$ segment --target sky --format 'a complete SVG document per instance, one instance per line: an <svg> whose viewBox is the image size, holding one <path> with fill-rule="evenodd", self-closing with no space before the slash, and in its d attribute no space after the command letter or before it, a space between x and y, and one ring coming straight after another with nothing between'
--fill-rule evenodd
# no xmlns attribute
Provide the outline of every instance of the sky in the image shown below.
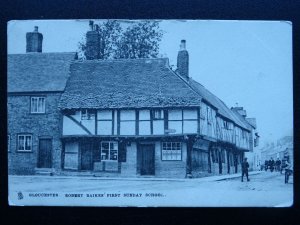
<svg viewBox="0 0 300 225"><path fill-rule="evenodd" d="M159 24L164 33L160 46L160 52L161 56L170 58L170 65L176 65L177 56L181 39L186 39L186 47L189 53L189 75L221 99L229 107L239 105L247 111L247 117L256 118L257 122L257 131L261 138L261 143L272 142L284 136L293 134L293 96L292 51L292 23L285 21L245 21L187 20L161 20ZM21 21L9 21L8 26L8 54L26 54L26 32L31 32L37 25L43 36L43 52L73 52L78 51L78 42L83 41L86 32L89 28L87 20L25 20Z"/></svg>

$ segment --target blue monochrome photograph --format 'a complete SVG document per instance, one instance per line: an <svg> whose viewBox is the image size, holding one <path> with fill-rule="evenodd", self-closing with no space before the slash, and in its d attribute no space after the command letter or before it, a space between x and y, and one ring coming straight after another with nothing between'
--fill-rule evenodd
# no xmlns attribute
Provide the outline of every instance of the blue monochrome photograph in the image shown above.
<svg viewBox="0 0 300 225"><path fill-rule="evenodd" d="M292 23L288 21L178 20L137 20L92 19L88 20L12 20L7 23L7 121L8 191L9 204L15 206L73 206L202 207L289 207L293 205L293 92Z"/></svg>

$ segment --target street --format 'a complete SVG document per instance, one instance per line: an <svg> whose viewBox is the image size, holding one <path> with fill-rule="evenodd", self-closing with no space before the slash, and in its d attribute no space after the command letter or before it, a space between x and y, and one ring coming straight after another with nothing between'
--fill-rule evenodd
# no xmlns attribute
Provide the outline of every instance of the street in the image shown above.
<svg viewBox="0 0 300 225"><path fill-rule="evenodd" d="M292 205L293 193L293 181L291 176L288 184L284 184L284 175L277 172L272 173L268 171L256 175L250 176L250 182L241 182L241 178L236 178L224 180L187 179L167 181L168 180L150 180L152 181L133 179L104 179L92 177L64 177L32 176L9 176L9 183L10 203L16 205L63 205L86 206L188 206L195 207L199 206L230 207L238 206L279 207L284 207Z"/></svg>

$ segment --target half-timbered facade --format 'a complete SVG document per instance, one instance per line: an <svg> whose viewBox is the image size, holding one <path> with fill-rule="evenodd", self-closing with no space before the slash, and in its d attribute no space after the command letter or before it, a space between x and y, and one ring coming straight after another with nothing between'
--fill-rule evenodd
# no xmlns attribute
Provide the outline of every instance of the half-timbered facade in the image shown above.
<svg viewBox="0 0 300 225"><path fill-rule="evenodd" d="M91 30L87 34L87 60L74 60L74 53L43 53L37 52L8 56L8 110L9 166L10 173L33 173L47 167L56 174L85 173L101 176L146 176L183 178L188 177L199 177L216 174L238 173L239 169L244 153L253 149L253 128L242 115L237 115L238 111L229 108L218 98L189 76L188 67L189 56L185 48L185 40L181 44L181 48L178 54L177 71L172 71L167 58L101 60L94 56L93 44L97 44L97 33L91 25Z"/></svg>

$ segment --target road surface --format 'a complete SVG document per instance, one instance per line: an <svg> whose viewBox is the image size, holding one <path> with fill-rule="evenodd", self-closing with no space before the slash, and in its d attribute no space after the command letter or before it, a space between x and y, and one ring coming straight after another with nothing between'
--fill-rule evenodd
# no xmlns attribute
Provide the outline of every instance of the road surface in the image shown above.
<svg viewBox="0 0 300 225"><path fill-rule="evenodd" d="M86 206L186 206L194 207L203 206L231 207L233 206L244 207L254 206L265 207L284 207L292 205L293 193L293 183L284 184L284 175L280 175L277 171L272 173L268 171L250 177L250 182L241 182L240 178L231 179L219 181L206 181L199 179L190 179L174 181L153 181L121 179L111 180L107 180L91 177L59 177L37 176L9 176L9 200L11 204L18 205L63 205Z"/></svg>

